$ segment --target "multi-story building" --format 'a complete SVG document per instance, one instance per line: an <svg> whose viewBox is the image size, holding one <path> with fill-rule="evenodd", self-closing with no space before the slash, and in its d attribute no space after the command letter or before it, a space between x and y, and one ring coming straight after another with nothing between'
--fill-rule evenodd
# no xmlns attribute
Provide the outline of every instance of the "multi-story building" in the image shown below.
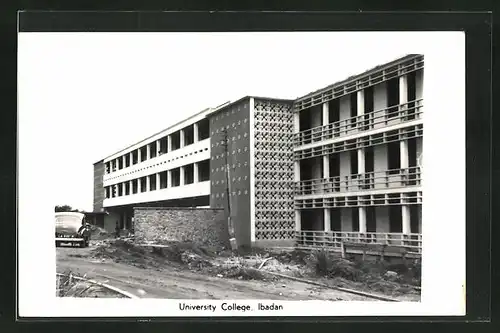
<svg viewBox="0 0 500 333"><path fill-rule="evenodd" d="M164 206L200 206L223 207L229 212L238 244L258 246L340 246L340 242L346 240L400 244L409 241L419 250L421 239L422 199L421 179L423 120L423 55L409 55L293 100L248 96L234 102L207 109L155 135L110 156L94 164L94 211L107 210L106 228L114 228L116 221L124 228L131 228L132 207L141 205Z"/></svg>

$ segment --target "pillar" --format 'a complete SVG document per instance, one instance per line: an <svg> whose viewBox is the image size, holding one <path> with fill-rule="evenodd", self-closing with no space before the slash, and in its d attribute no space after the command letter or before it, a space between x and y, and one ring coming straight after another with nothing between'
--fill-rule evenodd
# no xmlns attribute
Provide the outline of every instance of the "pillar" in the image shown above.
<svg viewBox="0 0 500 333"><path fill-rule="evenodd" d="M294 112L294 133L299 133L300 131L300 112Z"/></svg>
<svg viewBox="0 0 500 333"><path fill-rule="evenodd" d="M167 138L167 146L168 152L171 152L172 150L172 140L171 135L168 135Z"/></svg>
<svg viewBox="0 0 500 333"><path fill-rule="evenodd" d="M146 160L149 160L151 157L151 153L150 155L151 149L151 144L147 144L146 147Z"/></svg>
<svg viewBox="0 0 500 333"><path fill-rule="evenodd" d="M193 182L195 183L199 182L199 166L197 162L196 161L193 165Z"/></svg>
<svg viewBox="0 0 500 333"><path fill-rule="evenodd" d="M399 103L402 104L404 104L408 102L408 90L407 85L408 87L407 79L407 75L402 75L404 76L399 77ZM402 109L406 109L406 107L408 106L404 105L402 107Z"/></svg>
<svg viewBox="0 0 500 333"><path fill-rule="evenodd" d="M410 206L408 205L403 205L401 206L402 218L402 230L403 234L408 235L411 233L410 213Z"/></svg>
<svg viewBox="0 0 500 333"><path fill-rule="evenodd" d="M180 132L180 148L183 148L185 145L185 133L183 129L181 129Z"/></svg>
<svg viewBox="0 0 500 333"><path fill-rule="evenodd" d="M137 193L141 193L141 178L137 178Z"/></svg>
<svg viewBox="0 0 500 333"><path fill-rule="evenodd" d="M160 156L161 152L161 142L160 140L156 140L156 152L157 152L156 156Z"/></svg>
<svg viewBox="0 0 500 333"><path fill-rule="evenodd" d="M127 218L126 210L125 212L124 210L122 215L123 221L123 228L121 229L125 230L126 228L127 222L126 224Z"/></svg>
<svg viewBox="0 0 500 333"><path fill-rule="evenodd" d="M295 209L295 230L297 231L301 231L301 211L299 209Z"/></svg>
<svg viewBox="0 0 500 333"><path fill-rule="evenodd" d="M325 208L324 211L324 231L327 232L331 231L331 208Z"/></svg>
<svg viewBox="0 0 500 333"><path fill-rule="evenodd" d="M126 194L126 182L123 182L122 185L122 196L125 196Z"/></svg>
<svg viewBox="0 0 500 333"><path fill-rule="evenodd" d="M129 156L130 160L130 166L134 165L133 164L133 151L130 152L130 158Z"/></svg>
<svg viewBox="0 0 500 333"><path fill-rule="evenodd" d="M146 192L149 192L150 190L150 175L147 175L146 178Z"/></svg>
<svg viewBox="0 0 500 333"><path fill-rule="evenodd" d="M194 123L193 126L193 135L194 141L193 139L194 143L195 143L199 141L199 128L198 123Z"/></svg>
<svg viewBox="0 0 500 333"><path fill-rule="evenodd" d="M182 165L182 167L180 167L180 171L179 173L180 177L179 182L179 186L183 186L184 184L185 169Z"/></svg>
<svg viewBox="0 0 500 333"><path fill-rule="evenodd" d="M132 195L133 193L133 180L130 180L129 183L129 194Z"/></svg>
<svg viewBox="0 0 500 333"><path fill-rule="evenodd" d="M142 162L141 161L141 149L140 148L136 151L138 151L138 163Z"/></svg>
<svg viewBox="0 0 500 333"><path fill-rule="evenodd" d="M366 233L366 207L358 207L359 214L359 232L363 234ZM358 166L358 174L365 174L365 152L363 148L357 150ZM364 107L364 90L357 90L357 116L362 116L365 110ZM363 180L360 175L357 183L360 184ZM360 124L358 122L358 127Z"/></svg>
<svg viewBox="0 0 500 333"><path fill-rule="evenodd" d="M123 169L126 168L126 155L123 155L122 158L122 163Z"/></svg>
<svg viewBox="0 0 500 333"><path fill-rule="evenodd" d="M170 188L172 185L172 175L171 170L168 170L167 173L167 188Z"/></svg>
<svg viewBox="0 0 500 333"><path fill-rule="evenodd" d="M160 182L161 178L160 177L161 173L156 173L156 190L159 190L160 188L161 183Z"/></svg>

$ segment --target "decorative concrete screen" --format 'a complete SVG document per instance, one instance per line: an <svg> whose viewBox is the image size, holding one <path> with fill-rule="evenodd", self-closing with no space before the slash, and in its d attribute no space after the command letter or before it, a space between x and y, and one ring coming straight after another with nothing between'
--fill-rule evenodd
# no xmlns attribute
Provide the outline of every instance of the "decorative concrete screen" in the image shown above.
<svg viewBox="0 0 500 333"><path fill-rule="evenodd" d="M222 247L229 247L229 239L227 225L224 210L220 209L202 208L194 208L143 207L139 208L134 208L134 220L135 240L140 243L153 243L160 244L172 241L190 241L207 246Z"/></svg>

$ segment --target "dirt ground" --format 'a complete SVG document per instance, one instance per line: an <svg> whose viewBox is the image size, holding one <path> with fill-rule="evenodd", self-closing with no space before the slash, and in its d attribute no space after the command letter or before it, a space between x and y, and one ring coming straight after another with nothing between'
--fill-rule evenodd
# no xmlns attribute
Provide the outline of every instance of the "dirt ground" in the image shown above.
<svg viewBox="0 0 500 333"><path fill-rule="evenodd" d="M109 284L142 298L201 299L242 299L364 301L377 301L371 298L270 275L265 272L275 272L316 281L330 285L372 292L365 284L342 278L328 278L315 276L304 262L306 253L288 253L256 252L244 254L196 247L191 244L175 244L154 252L151 248L139 247L128 241L118 240L92 240L89 248L73 248L61 247L57 248L57 269L59 273L69 272ZM379 290L378 294L402 300L419 301L421 295L412 288L401 289L398 283L397 288L388 288L392 291L383 293Z"/></svg>

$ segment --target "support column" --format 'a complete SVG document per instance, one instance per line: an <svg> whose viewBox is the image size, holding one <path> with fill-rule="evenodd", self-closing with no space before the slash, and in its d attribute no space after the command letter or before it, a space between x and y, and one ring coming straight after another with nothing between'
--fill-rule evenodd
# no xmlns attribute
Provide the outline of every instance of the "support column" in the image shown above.
<svg viewBox="0 0 500 333"><path fill-rule="evenodd" d="M161 173L156 173L156 190L160 190L160 189L161 181L160 183L161 178L160 177Z"/></svg>
<svg viewBox="0 0 500 333"><path fill-rule="evenodd" d="M127 218L126 210L125 212L124 210L122 215L123 221L123 228L121 229L125 230L126 228L127 222L126 224Z"/></svg>
<svg viewBox="0 0 500 333"><path fill-rule="evenodd" d="M198 123L194 123L193 126L193 138L194 143L195 143L199 141L199 128Z"/></svg>
<svg viewBox="0 0 500 333"><path fill-rule="evenodd" d="M184 166L183 166L179 168L181 169L180 170L179 175L180 175L179 180L179 186L183 186L184 185L184 181L185 177L184 178L185 170Z"/></svg>
<svg viewBox="0 0 500 333"><path fill-rule="evenodd" d="M156 140L156 155L157 157L160 156L161 152L161 142L160 140Z"/></svg>
<svg viewBox="0 0 500 333"><path fill-rule="evenodd" d="M137 193L141 193L141 178L137 178Z"/></svg>
<svg viewBox="0 0 500 333"><path fill-rule="evenodd" d="M329 104L328 102L324 102L322 105L322 115L323 113L322 120L323 118L322 122L323 126L328 125L329 123Z"/></svg>
<svg viewBox="0 0 500 333"><path fill-rule="evenodd" d="M137 150L138 154L137 153L138 156L138 163L141 163L141 149L139 149Z"/></svg>
<svg viewBox="0 0 500 333"><path fill-rule="evenodd" d="M126 194L126 182L123 182L122 185L122 196L125 196Z"/></svg>
<svg viewBox="0 0 500 333"><path fill-rule="evenodd" d="M146 160L149 160L151 157L151 153L150 155L151 149L151 144L147 144L146 147Z"/></svg>
<svg viewBox="0 0 500 333"><path fill-rule="evenodd" d="M403 205L401 206L402 216L402 231L404 235L409 235L411 232L410 213L410 206L408 205Z"/></svg>
<svg viewBox="0 0 500 333"><path fill-rule="evenodd" d="M301 210L297 209L295 209L295 230L297 231L301 231Z"/></svg>
<svg viewBox="0 0 500 333"><path fill-rule="evenodd" d="M122 164L124 170L126 167L126 154L122 156Z"/></svg>
<svg viewBox="0 0 500 333"><path fill-rule="evenodd" d="M324 211L324 231L327 232L331 231L331 208L325 208Z"/></svg>
<svg viewBox="0 0 500 333"><path fill-rule="evenodd" d="M181 129L180 132L180 148L183 148L185 145L185 133L183 129Z"/></svg>
<svg viewBox="0 0 500 333"><path fill-rule="evenodd" d="M150 177L148 174L146 177L146 192L149 192L150 190Z"/></svg>
<svg viewBox="0 0 500 333"><path fill-rule="evenodd" d="M130 160L130 166L134 165L133 164L133 151L130 152L130 158L129 156Z"/></svg>
<svg viewBox="0 0 500 333"><path fill-rule="evenodd" d="M168 152L171 152L172 150L172 139L171 135L168 135L167 138L167 146Z"/></svg>
<svg viewBox="0 0 500 333"><path fill-rule="evenodd" d="M129 194L132 195L133 195L133 180L130 180L129 183Z"/></svg>
<svg viewBox="0 0 500 333"><path fill-rule="evenodd" d="M167 188L170 188L172 185L172 175L171 170L168 170L167 173Z"/></svg>
<svg viewBox="0 0 500 333"><path fill-rule="evenodd" d="M193 181L194 183L198 183L199 181L199 166L198 162L195 162L193 165Z"/></svg>
<svg viewBox="0 0 500 333"><path fill-rule="evenodd" d="M294 112L294 133L299 133L300 131L300 112Z"/></svg>
<svg viewBox="0 0 500 333"><path fill-rule="evenodd" d="M407 75L402 75L404 76L399 77L399 102L400 106L399 108L401 112L402 110L402 115L406 115L406 111L408 107L407 103L408 101L408 88ZM405 121L405 118L400 119Z"/></svg>
<svg viewBox="0 0 500 333"><path fill-rule="evenodd" d="M363 116L365 111L364 104L364 90L362 89L357 91L357 116ZM358 207L359 215L359 233L366 233L366 207ZM365 174L365 152L363 148L357 150L358 166L358 174ZM358 176L358 181L360 185L364 180L364 175L362 176ZM362 124L358 123L358 128Z"/></svg>

